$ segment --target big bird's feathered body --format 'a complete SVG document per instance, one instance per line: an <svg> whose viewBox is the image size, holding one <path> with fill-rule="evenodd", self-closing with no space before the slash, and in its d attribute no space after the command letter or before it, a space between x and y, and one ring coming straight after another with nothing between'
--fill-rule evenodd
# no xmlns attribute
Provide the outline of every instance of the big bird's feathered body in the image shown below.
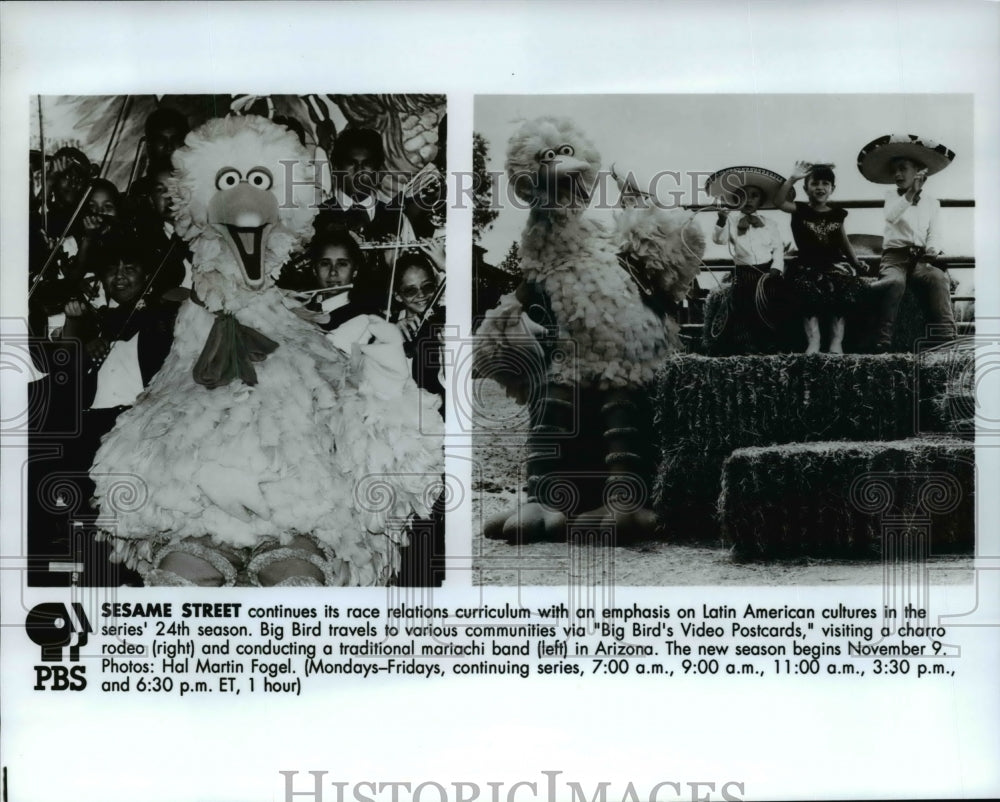
<svg viewBox="0 0 1000 802"><path fill-rule="evenodd" d="M602 388L638 387L651 381L666 355L679 349L677 322L660 314L643 301L642 289L618 260L633 257L642 263L652 291L676 300L683 299L699 271L705 240L687 212L655 208L623 210L613 231L585 214L589 188L595 183L600 165L600 154L571 121L545 117L525 124L509 141L506 170L519 197L533 205L521 237L519 256L523 278L546 295L559 338L573 343L573 359L560 360L549 367L550 380ZM508 334L522 331L518 321L524 305L512 294L488 314L480 331L477 358L481 365L496 357L496 350L507 348ZM552 151L568 166L559 176L543 177L546 165L538 157ZM559 148L572 148L572 156L560 156Z"/></svg>
<svg viewBox="0 0 1000 802"><path fill-rule="evenodd" d="M485 526L485 535L513 540L560 537L567 517L579 514L612 522L620 533L649 534L655 525L652 513L643 506L649 489L623 491L628 483L645 483L650 432L641 410L649 407L645 394L667 355L680 349L678 325L665 310L685 297L700 269L705 240L687 212L656 207L621 209L612 231L584 214L601 165L600 154L572 121L546 117L525 123L508 142L506 169L514 192L531 207L518 252L524 283L488 313L477 335L476 362L479 375L496 377L518 401L533 400L527 462L527 500L513 512L500 515ZM582 484L568 504L565 494L545 490L581 474L581 465L590 465L594 432L578 432L579 447L567 439L580 420L603 425L603 462L607 475L600 507L580 513L581 502L594 494ZM624 495L641 499L638 506L619 503Z"/></svg>
<svg viewBox="0 0 1000 802"><path fill-rule="evenodd" d="M170 188L178 233L188 241L193 251L193 294L178 313L172 350L147 389L104 440L91 471L117 555L135 567L148 570L157 551L189 538L202 538L228 548L252 548L264 537L283 543L305 534L330 548L340 562L339 582L357 585L385 584L397 568L407 515L426 512L433 495L427 486L441 472L441 430L436 399L410 383L390 391L366 374L364 361L341 354L314 326L297 315L270 275L311 238L316 203L306 155L293 134L257 116L214 119L192 133L174 157L175 171ZM229 381L213 374L213 366L232 367L223 341L246 330L276 346L259 362L259 354L235 368ZM138 491L124 504L117 496L122 476L138 477Z"/></svg>

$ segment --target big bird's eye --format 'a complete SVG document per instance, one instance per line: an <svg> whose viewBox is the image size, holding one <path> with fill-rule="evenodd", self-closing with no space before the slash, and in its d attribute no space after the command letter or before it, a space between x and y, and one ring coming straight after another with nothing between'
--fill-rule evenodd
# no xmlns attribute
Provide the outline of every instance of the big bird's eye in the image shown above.
<svg viewBox="0 0 1000 802"><path fill-rule="evenodd" d="M572 146L568 144L564 144L558 149L558 154L562 156L573 156L575 151Z"/></svg>
<svg viewBox="0 0 1000 802"><path fill-rule="evenodd" d="M271 173L266 168L257 166L251 169L247 175L247 181L250 186L262 190L269 190L273 183L273 178Z"/></svg>
<svg viewBox="0 0 1000 802"><path fill-rule="evenodd" d="M539 161L544 162L550 161L555 158L556 154L555 150L550 148L546 150L539 153L538 157Z"/></svg>
<svg viewBox="0 0 1000 802"><path fill-rule="evenodd" d="M242 176L239 171L234 168L226 167L219 170L216 176L215 184L218 190L226 190L237 186L240 182Z"/></svg>

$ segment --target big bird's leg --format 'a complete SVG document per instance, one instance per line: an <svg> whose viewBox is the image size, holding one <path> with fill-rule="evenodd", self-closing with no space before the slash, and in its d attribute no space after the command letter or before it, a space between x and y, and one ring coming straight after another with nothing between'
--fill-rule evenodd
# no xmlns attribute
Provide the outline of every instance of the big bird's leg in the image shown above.
<svg viewBox="0 0 1000 802"><path fill-rule="evenodd" d="M548 382L540 402L532 409L531 427L527 441L527 493L524 501L488 521L484 527L484 537L507 540L511 542L556 541L565 537L566 515L559 507L572 496L558 479L558 471L574 419L574 391L572 387Z"/></svg>
<svg viewBox="0 0 1000 802"><path fill-rule="evenodd" d="M604 424L605 464L608 474L605 483L603 505L578 515L574 520L582 523L591 522L614 527L616 538L622 542L651 537L655 534L657 522L655 513L648 507L649 495L650 460L647 454L651 440L651 416L647 414L646 405L638 391L617 389L604 394L601 413Z"/></svg>

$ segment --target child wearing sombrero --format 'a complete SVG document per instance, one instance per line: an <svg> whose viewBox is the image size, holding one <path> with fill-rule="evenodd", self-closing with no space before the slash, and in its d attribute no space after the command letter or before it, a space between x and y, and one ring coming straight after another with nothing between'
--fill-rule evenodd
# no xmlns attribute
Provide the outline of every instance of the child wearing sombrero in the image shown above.
<svg viewBox="0 0 1000 802"><path fill-rule="evenodd" d="M791 214L791 228L798 251L798 268L792 282L803 315L807 344L806 353L818 353L821 348L820 319L827 331L829 354L842 354L845 329L845 316L852 308L861 290L861 282L856 275L864 271L849 241L844 227L847 211L842 208L831 207L828 202L835 188L833 165L797 161L789 177L778 191L775 200L778 208ZM794 183L804 179L808 202L794 202L789 198Z"/></svg>
<svg viewBox="0 0 1000 802"><path fill-rule="evenodd" d="M770 281L780 281L784 273L784 243L776 222L758 214L759 210L774 207L774 194L785 181L782 176L759 167L741 166L727 168L710 176L706 183L706 191L721 202L712 239L717 244L728 244L734 263L727 328L731 330L736 353L765 353L777 350L778 342L773 329L774 323L762 314L767 307L765 288ZM739 214L730 214L730 207L738 208Z"/></svg>
<svg viewBox="0 0 1000 802"><path fill-rule="evenodd" d="M898 308L908 282L919 288L925 314L939 339L951 340L957 335L950 295L950 281L945 271L933 264L941 255L939 218L940 202L923 191L927 177L942 170L950 164L955 154L939 143L912 135L887 135L874 140L862 149L858 157L859 171L870 181L883 184L895 184L895 188L887 191L884 209L885 223L879 279L872 287L879 295L879 319L874 348L877 353L890 350Z"/></svg>

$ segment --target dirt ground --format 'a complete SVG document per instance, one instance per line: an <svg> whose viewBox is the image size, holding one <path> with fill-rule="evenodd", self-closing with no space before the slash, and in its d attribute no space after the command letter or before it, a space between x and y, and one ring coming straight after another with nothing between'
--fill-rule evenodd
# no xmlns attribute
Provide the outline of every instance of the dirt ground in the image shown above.
<svg viewBox="0 0 1000 802"><path fill-rule="evenodd" d="M517 546L481 537L481 522L514 504L518 494L518 466L523 462L528 412L506 397L501 387L492 380L475 380L473 412L477 427L474 442L475 465L481 466L473 477L473 523L474 583L486 585L514 585L613 584L631 586L798 585L805 586L882 584L886 567L880 562L851 562L822 560L746 563L734 562L727 548L666 542L651 542L623 547L579 548L571 551L565 543L542 543ZM937 557L928 565L932 584L963 584L973 581L973 561L971 557Z"/></svg>

